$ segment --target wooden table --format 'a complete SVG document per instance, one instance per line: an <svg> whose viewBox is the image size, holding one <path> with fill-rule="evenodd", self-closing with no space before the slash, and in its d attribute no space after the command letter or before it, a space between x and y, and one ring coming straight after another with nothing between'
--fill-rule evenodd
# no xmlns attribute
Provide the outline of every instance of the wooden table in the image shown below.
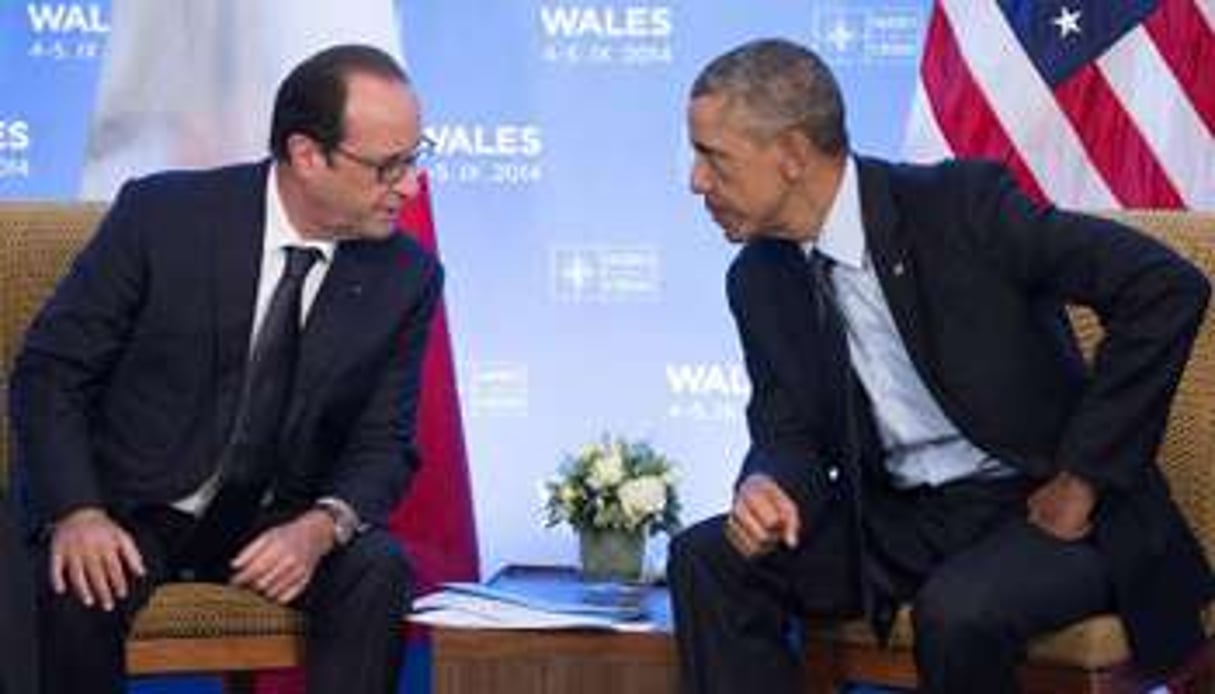
<svg viewBox="0 0 1215 694"><path fill-rule="evenodd" d="M676 654L670 619L669 596L665 588L652 588L646 593L645 604L649 618L658 627L654 632L630 633L582 630L515 631L511 630L431 628L434 693L439 694L470 694L493 693L526 694L671 694L676 691Z"/></svg>
<svg viewBox="0 0 1215 694"><path fill-rule="evenodd" d="M667 633L626 634L582 631L513 631L437 628L432 630L433 681L435 694L474 694L496 692L515 694L670 694L676 691L675 640Z"/></svg>

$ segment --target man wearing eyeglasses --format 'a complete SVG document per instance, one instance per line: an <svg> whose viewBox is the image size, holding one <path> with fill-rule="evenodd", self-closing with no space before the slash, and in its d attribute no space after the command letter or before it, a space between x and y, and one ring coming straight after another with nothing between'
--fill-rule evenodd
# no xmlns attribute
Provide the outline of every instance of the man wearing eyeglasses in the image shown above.
<svg viewBox="0 0 1215 694"><path fill-rule="evenodd" d="M123 642L133 615L159 583L181 580L228 582L308 613L308 692L394 692L401 649L396 630L410 597L411 573L401 548L383 528L418 465L414 439L422 351L442 280L439 263L394 226L402 202L418 193L417 166L428 145L421 132L419 102L405 73L388 55L369 47L348 45L328 49L301 63L279 86L272 121L269 161L206 171L162 173L126 183L100 227L29 331L12 380L12 410L21 453L18 463L30 527L43 530L36 548L46 568L40 599L42 670L47 692L125 692Z"/></svg>

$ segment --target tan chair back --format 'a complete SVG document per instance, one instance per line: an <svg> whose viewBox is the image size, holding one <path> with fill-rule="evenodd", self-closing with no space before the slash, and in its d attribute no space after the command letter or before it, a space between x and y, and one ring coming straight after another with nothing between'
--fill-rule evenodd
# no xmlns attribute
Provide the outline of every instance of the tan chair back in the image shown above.
<svg viewBox="0 0 1215 694"><path fill-rule="evenodd" d="M158 588L148 606L140 611L127 642L127 667L130 674L226 672L229 686L245 685L240 691L252 691L251 671L299 666L304 661L304 620L299 612L267 602L252 593L224 586L195 583L176 583ZM0 203L0 362L4 369L4 393L0 403L7 421L7 378L25 330L71 262L93 233L106 207L102 203ZM0 426L0 477L6 477L11 448L8 426Z"/></svg>
<svg viewBox="0 0 1215 694"><path fill-rule="evenodd" d="M46 300L72 260L93 232L105 209L103 203L55 202L0 202L0 365L3 369L3 391L0 395L0 412L7 424L8 379L25 330L36 313ZM6 487L10 451L9 426L0 426L0 488Z"/></svg>
<svg viewBox="0 0 1215 694"><path fill-rule="evenodd" d="M1210 317L1214 310L1209 307L1172 406L1167 432L1157 459L1169 481L1172 493L1205 548L1208 557L1215 558L1215 321ZM1126 211L1107 215L1112 218L1137 228L1167 244L1199 267L1207 277L1215 281L1215 213L1160 211ZM1090 354L1101 333L1095 317L1089 311L1073 311L1073 322L1085 350Z"/></svg>

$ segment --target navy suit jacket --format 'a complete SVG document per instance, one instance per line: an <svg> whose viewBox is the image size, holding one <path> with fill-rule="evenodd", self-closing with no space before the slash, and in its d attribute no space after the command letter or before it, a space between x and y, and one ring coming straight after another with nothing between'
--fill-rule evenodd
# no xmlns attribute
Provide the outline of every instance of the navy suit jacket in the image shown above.
<svg viewBox="0 0 1215 694"><path fill-rule="evenodd" d="M12 379L11 406L18 446L17 472L32 528L89 504L120 510L146 504L163 504L190 494L213 473L232 424L244 376L262 251L268 162L213 170L159 174L125 184L98 230L28 330ZM276 449L281 462L273 487L277 505L302 509L320 496L333 495L348 501L365 521L382 524L404 491L418 461L413 441L422 353L443 277L438 262L407 236L398 234L384 241L341 241L304 326L296 384Z"/></svg>
<svg viewBox="0 0 1215 694"><path fill-rule="evenodd" d="M953 162L930 167L896 165L859 157L858 172L867 247L889 307L912 362L944 412L970 441L1031 477L1044 481L1064 469L1091 481L1100 492L1094 539L1111 569L1119 609L1140 662L1151 668L1172 664L1202 637L1197 616L1214 590L1204 554L1171 499L1155 458L1172 397L1208 299L1208 282L1196 268L1156 241L1112 222L1035 205L1022 195L1003 169L992 164ZM730 268L727 289L754 387L748 417L752 443L742 473L766 472L794 495L806 515L823 512L835 496L829 469L839 465L855 480L883 478L881 450L870 418L859 426L847 420L841 394L850 375L840 347L826 345L814 318L814 291L804 252L794 243L766 240L745 245ZM1068 303L1093 307L1106 335L1090 369L1083 361L1063 309Z"/></svg>
<svg viewBox="0 0 1215 694"><path fill-rule="evenodd" d="M9 512L8 500L0 495L0 557L4 558L0 570L0 624L5 625L0 631L0 694L35 694L40 691L37 685L38 667L34 589L35 572L27 556L16 526Z"/></svg>

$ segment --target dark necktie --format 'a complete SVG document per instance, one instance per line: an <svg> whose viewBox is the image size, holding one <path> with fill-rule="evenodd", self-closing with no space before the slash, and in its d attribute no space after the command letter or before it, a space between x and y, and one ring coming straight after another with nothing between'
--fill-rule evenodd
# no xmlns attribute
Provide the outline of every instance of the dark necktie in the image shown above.
<svg viewBox="0 0 1215 694"><path fill-rule="evenodd" d="M196 526L188 551L191 559L199 568L220 570L225 559L238 549L237 544L251 527L266 491L278 467L276 448L282 418L291 392L299 349L302 291L306 275L321 254L315 248L285 247L286 259L283 272L275 288L252 349L240 404L232 431L221 457L217 492Z"/></svg>
<svg viewBox="0 0 1215 694"><path fill-rule="evenodd" d="M850 364L844 317L838 304L838 298L831 278L835 263L830 257L815 249L810 254L809 262L814 290L814 300L815 320L826 357L825 368L829 385L828 390L836 397L840 392L841 378L847 375Z"/></svg>
<svg viewBox="0 0 1215 694"><path fill-rule="evenodd" d="M814 283L816 320L827 353L828 390L840 418L835 425L836 430L843 433L842 459L846 461L843 468L851 489L850 497L853 507L854 534L857 540L858 560L861 569L858 588L863 609L880 641L886 644L891 631L897 607L891 579L884 563L876 556L868 541L865 521L864 486L862 470L860 431L862 412L860 383L851 366L845 320L832 279L835 261L817 250L811 252L810 267Z"/></svg>

